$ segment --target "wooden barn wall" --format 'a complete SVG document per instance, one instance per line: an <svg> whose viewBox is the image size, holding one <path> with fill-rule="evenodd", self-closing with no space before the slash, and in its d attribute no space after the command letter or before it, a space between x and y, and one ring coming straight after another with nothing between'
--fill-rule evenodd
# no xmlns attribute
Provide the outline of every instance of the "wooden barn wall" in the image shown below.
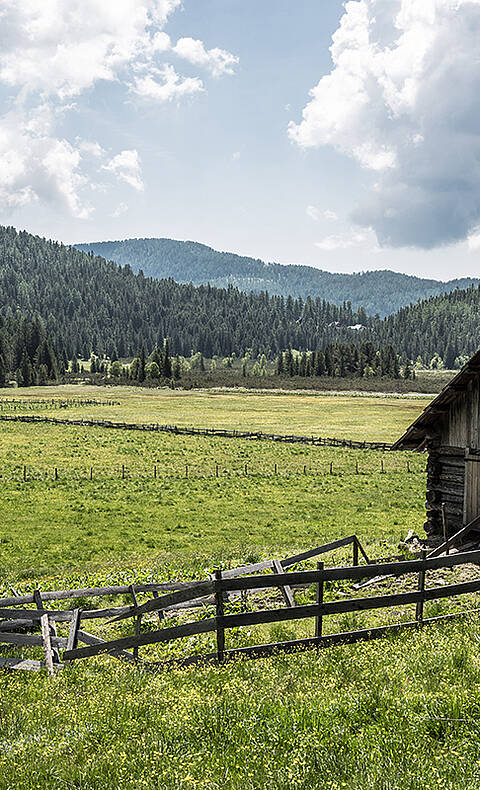
<svg viewBox="0 0 480 790"><path fill-rule="evenodd" d="M427 520L425 527L428 534L443 535L442 502L444 503L448 535L452 534L480 513L480 460L474 451L480 451L480 380L476 378L469 381L465 392L461 393L450 407L448 412L437 424L437 441L431 449L427 469Z"/></svg>
<svg viewBox="0 0 480 790"><path fill-rule="evenodd" d="M444 446L440 446L430 452L427 467L426 521L425 530L429 536L443 536L442 502L445 506L445 514L448 534L452 535L463 526L464 512L465 456L463 449Z"/></svg>
<svg viewBox="0 0 480 790"><path fill-rule="evenodd" d="M468 383L466 391L459 396L451 406L446 419L442 424L440 444L456 447L469 447L480 450L480 381L476 378Z"/></svg>

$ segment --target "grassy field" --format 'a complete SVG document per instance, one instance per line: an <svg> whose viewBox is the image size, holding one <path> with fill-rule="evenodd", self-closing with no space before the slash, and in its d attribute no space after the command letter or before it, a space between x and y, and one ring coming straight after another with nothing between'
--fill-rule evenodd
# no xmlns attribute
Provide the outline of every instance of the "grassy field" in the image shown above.
<svg viewBox="0 0 480 790"><path fill-rule="evenodd" d="M257 790L282 788L373 790L480 788L480 744L478 733L480 689L479 622L471 619L375 642L231 665L147 674L106 657L74 663L53 679L26 673L0 675L0 789L77 788L84 790L132 790L137 788ZM410 528L422 533L425 457L246 441L116 431L97 428L0 423L0 589L44 588L200 576L220 564L277 556L356 532L372 555L389 554ZM84 408L85 414L123 419L273 429L389 441L400 433L425 405L425 399L162 391L74 389L55 388L55 396L109 398L121 401L121 406ZM311 633L312 622L267 626L263 638L286 639ZM364 622L364 613L331 622L329 629L358 627ZM2 391L4 397L52 397L52 390ZM253 640L258 633L229 633L229 645ZM426 615L448 610L447 604L431 604ZM209 646L191 638L186 652ZM346 550L327 561L347 560ZM83 412L74 407L57 416ZM342 590L330 589L326 595L338 596ZM383 623L395 616L383 612Z"/></svg>
<svg viewBox="0 0 480 790"><path fill-rule="evenodd" d="M118 407L102 406L62 409L60 414L115 419L126 421L154 422L202 427L216 427L272 431L376 441L391 441L399 436L432 399L421 395L403 396L399 395L367 394L348 395L323 393L261 393L249 391L237 391L147 389L135 387L100 387L64 385L53 388L40 387L24 389L0 389L0 399L14 397L22 400L44 398L85 398L118 401ZM49 414L49 409L42 409L41 413ZM52 410L58 417L58 410Z"/></svg>

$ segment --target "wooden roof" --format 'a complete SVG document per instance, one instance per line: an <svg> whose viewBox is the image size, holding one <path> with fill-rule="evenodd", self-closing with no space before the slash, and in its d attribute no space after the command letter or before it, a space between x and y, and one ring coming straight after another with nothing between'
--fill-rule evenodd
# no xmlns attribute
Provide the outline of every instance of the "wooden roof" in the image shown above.
<svg viewBox="0 0 480 790"><path fill-rule="evenodd" d="M471 358L424 410L401 437L392 446L392 450L418 450L423 449L435 424L440 419L447 414L452 403L465 392L469 381L480 374L480 349Z"/></svg>

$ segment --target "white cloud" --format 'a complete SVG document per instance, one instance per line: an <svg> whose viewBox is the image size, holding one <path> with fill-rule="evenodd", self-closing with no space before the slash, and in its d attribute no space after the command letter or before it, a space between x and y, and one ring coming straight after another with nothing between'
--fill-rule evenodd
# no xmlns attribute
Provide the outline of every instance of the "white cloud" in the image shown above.
<svg viewBox="0 0 480 790"><path fill-rule="evenodd" d="M139 77L135 80L134 90L141 98L162 102L170 101L174 99L178 99L182 97L204 91L203 81L196 77L182 78L177 74L173 66L167 64L161 69L155 69L145 76Z"/></svg>
<svg viewBox="0 0 480 790"><path fill-rule="evenodd" d="M376 235L372 228L359 229L354 227L350 227L340 233L336 234L328 235L316 242L314 246L323 251L328 252L333 252L354 249L359 253L378 254L383 248L379 247Z"/></svg>
<svg viewBox="0 0 480 790"><path fill-rule="evenodd" d="M102 148L98 142L89 140L82 140L77 138L78 146L81 152L85 154L95 158L101 158L105 153L104 149Z"/></svg>
<svg viewBox="0 0 480 790"><path fill-rule="evenodd" d="M117 178L123 181L138 191L142 191L144 187L141 175L141 169L139 156L137 150L131 149L122 151L111 159L108 163L102 166L102 169L112 172Z"/></svg>
<svg viewBox="0 0 480 790"><path fill-rule="evenodd" d="M325 210L324 212L323 210L323 217L328 220L334 221L338 220L338 218L337 214L333 211L329 210Z"/></svg>
<svg viewBox="0 0 480 790"><path fill-rule="evenodd" d="M172 49L176 54L192 63L206 68L211 72L214 77L219 77L225 74L234 74L234 67L239 61L238 57L224 50L217 48L206 50L203 42L189 37L178 39L177 45Z"/></svg>
<svg viewBox="0 0 480 790"><path fill-rule="evenodd" d="M480 222L480 61L478 53L478 32L480 28L480 0L350 0L332 41L331 52L334 67L312 90L301 121L289 125L289 137L303 148L330 145L357 160L364 168L377 173L377 182L370 195L354 213L353 220L367 227L372 226L382 244L396 246L413 245L426 248L465 239Z"/></svg>
<svg viewBox="0 0 480 790"><path fill-rule="evenodd" d="M21 0L0 0L0 17L2 28L2 46L0 50L0 86L5 94L7 111L0 115L0 208L12 208L37 200L53 201L76 217L87 218L92 210L82 195L84 188L100 191L102 184L95 184L96 173L106 169L137 190L144 189L137 151L123 151L116 155L98 140L66 139L56 129L69 112L82 113L84 93L93 91L99 84L114 83L120 90L137 92L144 100L163 101L181 98L204 90L203 82L196 76L183 77L164 61L165 53L177 54L164 28L171 14L181 6L181 0ZM191 62L205 67L215 76L230 73L238 58L220 49L206 50L202 43L180 38L176 49Z"/></svg>
<svg viewBox="0 0 480 790"><path fill-rule="evenodd" d="M128 206L126 203L122 202L116 208L112 213L112 218L117 218L121 216L128 211Z"/></svg>
<svg viewBox="0 0 480 790"><path fill-rule="evenodd" d="M327 209L323 211L316 207L312 205L308 205L306 208L306 213L308 217L317 222L322 218L332 221L336 221L338 218L337 214L333 211Z"/></svg>
<svg viewBox="0 0 480 790"><path fill-rule="evenodd" d="M469 250L475 252L480 249L480 228L475 228L473 232L468 236L467 241L467 245Z"/></svg>
<svg viewBox="0 0 480 790"><path fill-rule="evenodd" d="M235 161L239 161L241 157L241 152L239 151L235 151L232 155L232 160Z"/></svg>
<svg viewBox="0 0 480 790"><path fill-rule="evenodd" d="M5 115L0 122L0 204L9 210L39 200L53 201L65 207L67 211L77 218L85 219L91 214L91 207L81 199L80 194L87 181L80 171L81 151L64 139L57 139L51 135L52 122L47 116L43 109L40 115L31 114L24 118L21 113L13 111Z"/></svg>
<svg viewBox="0 0 480 790"><path fill-rule="evenodd" d="M345 250L346 249L362 245L370 241L368 233L365 233L352 231L344 234L334 235L330 235L315 243L315 246L322 250L327 251Z"/></svg>
<svg viewBox="0 0 480 790"><path fill-rule="evenodd" d="M159 42L157 27L162 27L180 2L163 2L159 0L117 0L113 3L94 0L25 0L1 0L0 9L3 13L2 49L0 53L0 81L26 92L39 92L62 99L79 95L100 80L112 81L122 77L122 70L142 59L145 53L150 53L152 45Z"/></svg>

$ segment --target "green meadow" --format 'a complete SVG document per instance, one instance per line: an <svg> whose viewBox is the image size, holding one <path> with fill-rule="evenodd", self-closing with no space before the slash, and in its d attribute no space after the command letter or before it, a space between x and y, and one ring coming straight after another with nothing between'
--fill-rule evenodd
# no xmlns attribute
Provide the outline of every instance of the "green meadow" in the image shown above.
<svg viewBox="0 0 480 790"><path fill-rule="evenodd" d="M258 790L282 788L380 790L480 787L480 669L478 620L472 618L372 642L225 665L148 673L107 657L75 662L54 678L32 673L0 673L0 789L28 790L54 786L87 790L129 790L135 788ZM91 427L0 422L0 588L22 590L206 576L214 567L283 555L356 532L372 557L392 553L410 528L421 535L424 516L425 455L390 453L114 430ZM190 425L258 429L384 441L396 439L427 403L425 398L411 397L145 390L125 388L62 387L0 391L0 398L91 398L116 400L120 405L40 409L37 413ZM278 640L308 635L312 622L270 626L259 636ZM331 623L331 629L361 627L363 613ZM229 634L230 644L250 643L259 633ZM337 563L349 560L347 549L325 559ZM187 653L205 647L193 637L185 647ZM447 605L432 603L426 615L447 611ZM382 622L393 621L394 613L382 612ZM343 590L331 589L326 595L338 596ZM3 654L19 654L9 647Z"/></svg>

